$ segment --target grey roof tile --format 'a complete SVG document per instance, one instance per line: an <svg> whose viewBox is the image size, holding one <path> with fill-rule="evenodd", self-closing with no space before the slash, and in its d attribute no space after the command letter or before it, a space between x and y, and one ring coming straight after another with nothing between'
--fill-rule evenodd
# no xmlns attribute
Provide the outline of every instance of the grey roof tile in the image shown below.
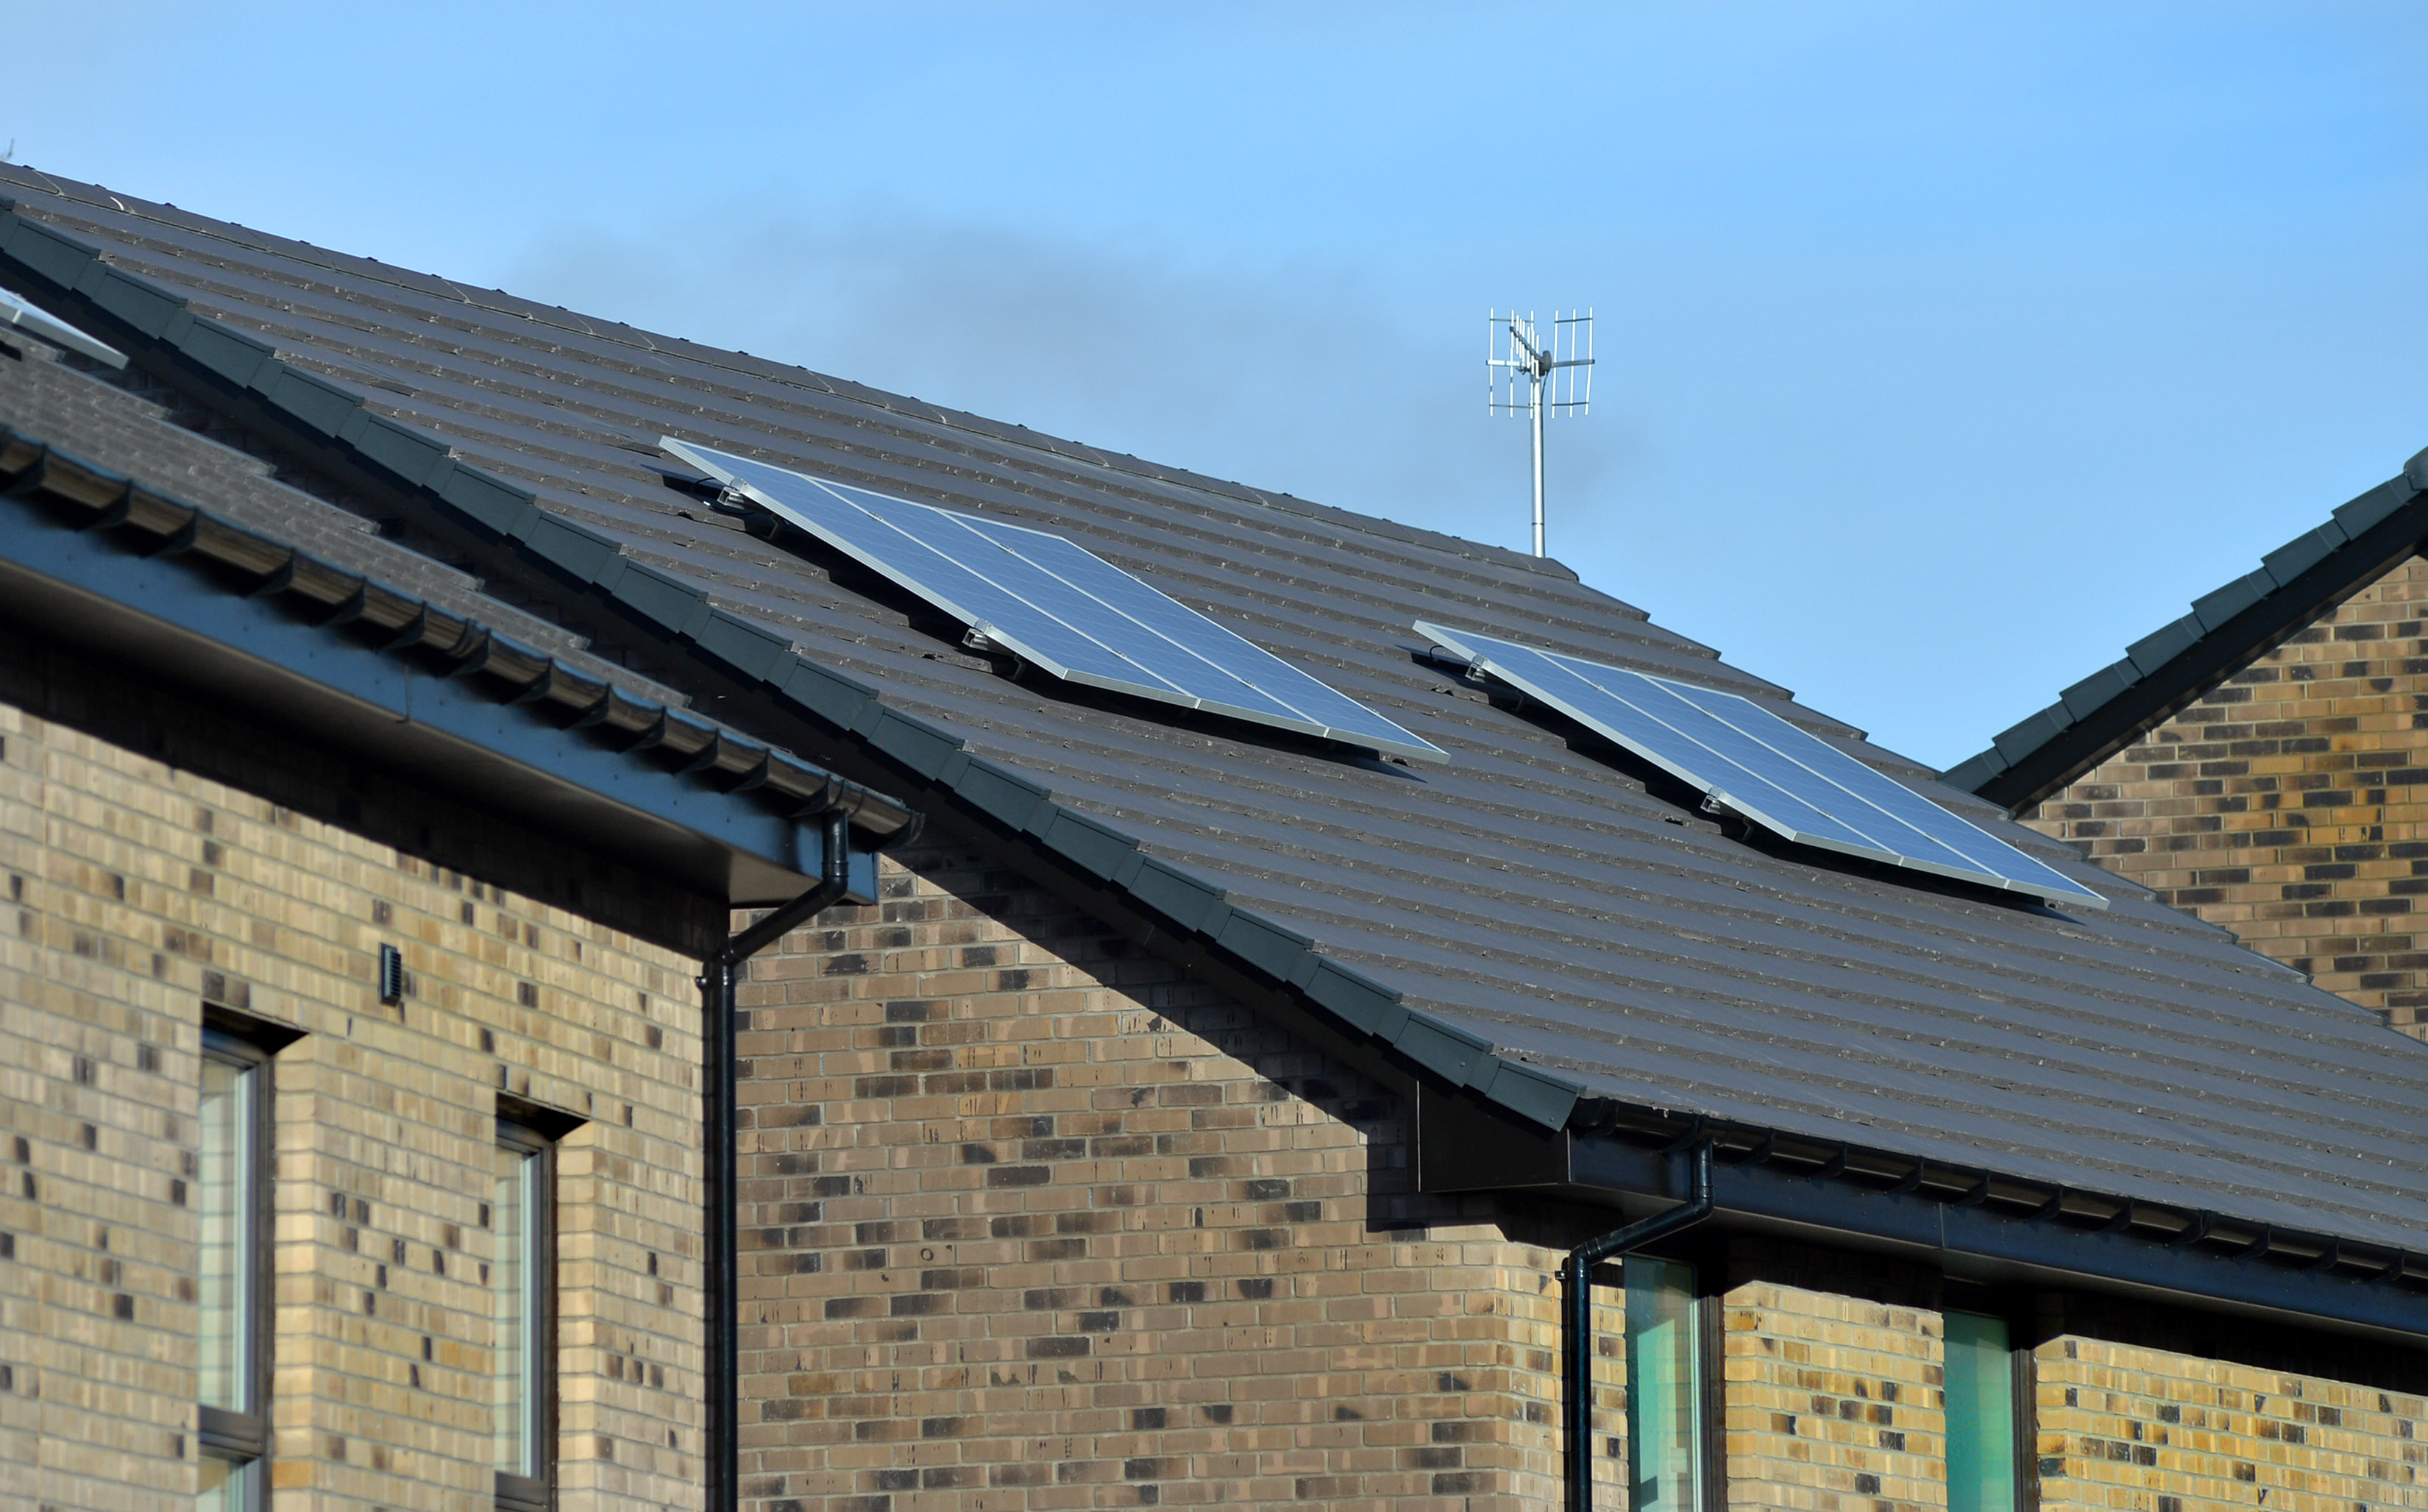
<svg viewBox="0 0 2428 1512"><path fill-rule="evenodd" d="M711 634L731 666L781 680L781 696L958 786L960 801L1230 945L1452 1077L1534 1078L1540 1117L1567 1108L1565 1083L1653 1107L1711 1114L2040 1179L2418 1245L2428 1223L2427 1050L1955 790L1932 789L1923 769L1564 572L1508 551L1140 462L772 363L542 307L0 168L23 209L137 275L191 295L191 316L254 334L346 398L329 422L361 427L353 401L452 449L439 486L676 632ZM633 449L667 432L1075 537L1443 746L1452 764L1420 771L999 675L895 596L858 592L816 556L754 536L664 481L682 470ZM1428 662L1408 623L1422 614L1746 693L2104 891L2110 912L2070 918L1730 840L1550 721L1501 708ZM2205 634L2187 619L1999 739L1997 762L2028 757L2094 707L2126 698ZM236 373L267 382L245 342L204 333ZM2276 591L2266 571L2206 606L2214 616ZM26 255L76 276L73 260L45 240ZM2316 540L2277 554L2280 571L2305 571Z"/></svg>

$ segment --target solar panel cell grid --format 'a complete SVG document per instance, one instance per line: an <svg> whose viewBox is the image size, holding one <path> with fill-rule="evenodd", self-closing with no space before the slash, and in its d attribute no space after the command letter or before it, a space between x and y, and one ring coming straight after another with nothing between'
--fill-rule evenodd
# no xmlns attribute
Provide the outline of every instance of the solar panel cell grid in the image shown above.
<svg viewBox="0 0 2428 1512"><path fill-rule="evenodd" d="M909 513L921 507L867 496L866 502L772 468L733 457L735 482L783 500L779 513L970 624L1009 631L1020 638L1024 654L1059 676L1078 669L1138 679L1144 675L1104 647L965 565L950 550L950 533L960 534L947 516L941 525Z"/></svg>
<svg viewBox="0 0 2428 1512"><path fill-rule="evenodd" d="M1435 763L1448 760L1440 749L1062 536L870 492L668 437L663 447L977 630L1052 676Z"/></svg>
<svg viewBox="0 0 2428 1512"><path fill-rule="evenodd" d="M2086 908L2105 908L2106 898L1741 696L1607 666L1498 637L1419 622L1414 628L1442 647L1725 802L1787 839Z"/></svg>
<svg viewBox="0 0 2428 1512"><path fill-rule="evenodd" d="M1045 533L958 516L951 518L995 551L1016 559L1019 582L1061 589L1055 597L1102 623L1107 610L1138 627L1121 641L1121 655L1202 704L1263 718L1298 718L1305 715L1222 665L1220 645L1207 649L1202 629L1235 641L1239 638L1075 544ZM1278 667L1278 660L1258 652Z"/></svg>

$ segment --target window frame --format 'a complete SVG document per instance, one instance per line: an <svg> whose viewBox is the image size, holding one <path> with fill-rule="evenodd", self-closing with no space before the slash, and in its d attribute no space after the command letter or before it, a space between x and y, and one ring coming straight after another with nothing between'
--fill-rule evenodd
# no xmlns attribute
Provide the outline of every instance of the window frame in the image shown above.
<svg viewBox="0 0 2428 1512"><path fill-rule="evenodd" d="M552 1512L556 1479L559 1393L557 1387L557 1147L566 1129L565 1117L500 1095L496 1121L494 1147L522 1151L535 1163L532 1183L536 1196L525 1220L524 1259L528 1306L523 1347L535 1388L533 1401L525 1405L523 1431L536 1452L529 1457L541 1472L533 1477L493 1467L495 1505L502 1512ZM492 1214L491 1234L498 1233L497 1215ZM491 1422L493 1450L496 1423Z"/></svg>
<svg viewBox="0 0 2428 1512"><path fill-rule="evenodd" d="M1628 1394L1625 1422L1627 1452L1624 1503L1630 1512L1640 1512L1636 1497L1643 1459L1635 1324L1631 1272L1640 1265L1656 1264L1685 1274L1684 1307L1678 1337L1684 1346L1690 1380L1683 1385L1683 1405L1691 1417L1685 1460L1695 1482L1675 1512L1703 1512L1715 1505L1715 1458L1724 1466L1724 1450L1715 1457L1714 1424L1725 1422L1724 1408L1715 1416L1713 1396L1725 1386L1712 1367L1716 1356L1711 1337L1722 1319L1714 1296L1707 1294L1705 1280L1716 1268L1671 1254L1632 1253L1621 1259L1622 1350Z"/></svg>
<svg viewBox="0 0 2428 1512"><path fill-rule="evenodd" d="M248 1081L243 1174L250 1186L249 1199L238 1211L240 1260L245 1288L238 1334L245 1356L238 1380L244 1411L196 1401L198 1453L226 1463L245 1479L233 1505L252 1511L266 1504L266 1466L271 1447L270 1407L274 1336L274 1270L271 1241L273 1232L275 1054L301 1034L286 1027L266 1024L206 1003L204 1013L196 1086L200 1092L200 1064L213 1062L238 1068ZM205 1178L198 1168L197 1186Z"/></svg>
<svg viewBox="0 0 2428 1512"><path fill-rule="evenodd" d="M1991 1512L2036 1512L2039 1504L2035 1378L2030 1323L2013 1299L2001 1294L1980 1294L1969 1289L1952 1292L1941 1306L1944 1359L1948 1317L1959 1315L1993 1320L2005 1329L2005 1367L1991 1369L2005 1385L2008 1421L2009 1494L2006 1504ZM1953 1413L1944 1413L1943 1455L1952 1463L1957 1435Z"/></svg>

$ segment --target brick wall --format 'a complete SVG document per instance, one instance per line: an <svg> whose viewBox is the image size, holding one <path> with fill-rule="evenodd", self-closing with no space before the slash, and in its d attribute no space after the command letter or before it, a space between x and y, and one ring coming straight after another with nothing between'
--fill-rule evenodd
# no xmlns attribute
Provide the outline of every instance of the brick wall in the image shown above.
<svg viewBox="0 0 2428 1512"><path fill-rule="evenodd" d="M1540 1206L1408 1195L1400 1086L1369 1081L1057 902L946 847L886 861L880 907L832 912L757 962L744 992L743 1492L764 1512L961 1512L1218 1503L1367 1508L1548 1509L1559 1497L1556 1266L1562 1248L1610 1219ZM1940 1280L1928 1268L1741 1240L1726 1248L1720 1313L1728 1504L1816 1512L1924 1512L1946 1506ZM2353 1384L2066 1335L2042 1347L2041 1448L2054 1497L2143 1512L2258 1506L2252 1481L2133 1476L2134 1430L2071 1418L2085 1360L2164 1358L2185 1391L2264 1376L2267 1413L2196 1442L2309 1489L2308 1512L2407 1504L2371 1466L2400 1467L2421 1403ZM1596 1467L1601 1506L1625 1504L1622 1294L1598 1288ZM2344 1428L2375 1403L2370 1443L2321 1438L2303 1415L2332 1404ZM2149 1422L2177 1431L2166 1395L2126 1372Z"/></svg>
<svg viewBox="0 0 2428 1512"><path fill-rule="evenodd" d="M2079 845L2098 863L2141 882L2362 1006L2385 1011L2395 1027L2428 1037L2428 934L2415 924L2415 908L2428 889L2428 561L2405 561L2231 680L2024 816L2036 830Z"/></svg>
<svg viewBox="0 0 2428 1512"><path fill-rule="evenodd" d="M830 915L758 964L746 990L744 1199L745 1496L766 1507L999 1509L1212 1503L1474 1508L1548 1505L1556 1476L1556 1250L1518 1237L1485 1206L1407 1196L1400 1089L1370 1084L1045 897L946 850L887 861L881 906ZM1623 1433L1615 1392L1604 1433Z"/></svg>
<svg viewBox="0 0 2428 1512"><path fill-rule="evenodd" d="M1608 1214L1407 1193L1402 1084L1368 1078L1053 900L946 847L887 863L881 906L834 912L756 965L745 994L745 1491L760 1506L921 1512L1211 1503L1448 1509L1546 1508L1557 1497L1556 1259ZM583 1115L561 1162L564 1507L698 1506L696 1003L687 959L0 704L0 1504L115 1511L184 1494L194 1475L191 1164L202 995L306 1031L278 1060L276 1507L442 1508L486 1504L483 1192L498 1088ZM2144 1512L2417 1507L2419 1395L2366 1384L2367 1371L2268 1369L2070 1331L2038 1349L2042 1499ZM1914 1268L1741 1244L1730 1250L1720 1316L1731 1504L1827 1512L1921 1512L1944 1504L1935 1278ZM1596 1479L1615 1507L1626 1482L1619 1293L1601 1290ZM405 949L414 987L401 1012L376 1003L372 957L383 941Z"/></svg>
<svg viewBox="0 0 2428 1512"><path fill-rule="evenodd" d="M185 1184L193 1175L203 995L305 1032L275 1062L273 1506L434 1508L488 1504L488 1235L481 1226L500 1087L584 1117L560 1158L561 1475L569 1506L698 1506L699 1341L696 963L681 957L0 703L0 1494L9 1504L107 1511L172 1505L195 1486L195 1219ZM413 986L401 1010L378 1003L374 961L382 942L402 948Z"/></svg>
<svg viewBox="0 0 2428 1512"><path fill-rule="evenodd" d="M2418 1474L2423 1449L2417 1436L2428 1408L2420 1396L2318 1375L2266 1369L2096 1339L2069 1336L2051 1340L2035 1351L2040 1501L2043 1508L2130 1509L2134 1512L2198 1512L2205 1508L2263 1508L2270 1512L2367 1512L2428 1506Z"/></svg>
<svg viewBox="0 0 2428 1512"><path fill-rule="evenodd" d="M1936 1309L1894 1293L1936 1290L1910 1267L1856 1261L1819 1269L1840 1273L1839 1285L1824 1290L1779 1278L1814 1279L1813 1257L1752 1243L1737 1245L1731 1271L1764 1273L1771 1278L1735 1281L1723 1298L1727 1475L1730 1505L1829 1512L1912 1512L1946 1506L1942 1318ZM1857 1268L1872 1273L1860 1280L1843 1278Z"/></svg>

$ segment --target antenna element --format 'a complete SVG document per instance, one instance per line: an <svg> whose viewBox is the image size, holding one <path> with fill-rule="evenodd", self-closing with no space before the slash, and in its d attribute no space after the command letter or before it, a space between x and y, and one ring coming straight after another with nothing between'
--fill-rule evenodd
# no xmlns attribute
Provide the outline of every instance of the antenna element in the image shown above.
<svg viewBox="0 0 2428 1512"><path fill-rule="evenodd" d="M1533 553L1544 556L1544 421L1549 415L1584 416L1589 410L1592 353L1592 311L1555 314L1541 327L1531 314L1491 312L1488 354L1488 413L1529 416L1533 422Z"/></svg>

